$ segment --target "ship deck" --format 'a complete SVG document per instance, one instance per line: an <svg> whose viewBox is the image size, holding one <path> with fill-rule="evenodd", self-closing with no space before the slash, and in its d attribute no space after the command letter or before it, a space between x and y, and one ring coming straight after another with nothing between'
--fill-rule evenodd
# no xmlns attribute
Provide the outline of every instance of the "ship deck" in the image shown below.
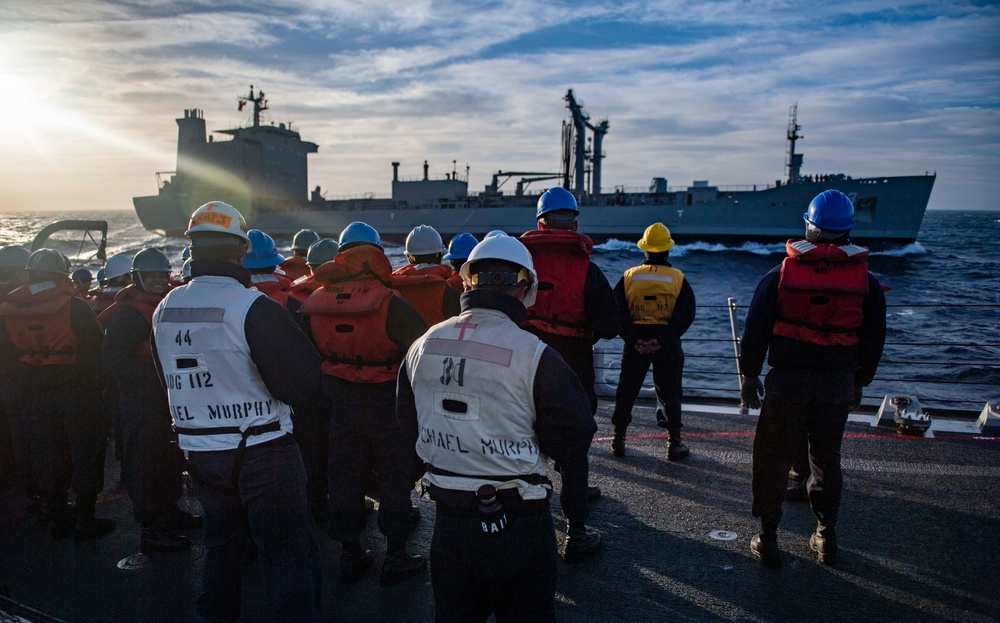
<svg viewBox="0 0 1000 623"><path fill-rule="evenodd" d="M755 417L739 415L734 409L685 405L685 441L692 451L691 458L674 464L665 460L665 430L656 428L650 404L637 406L625 458L614 458L609 451L611 404L603 402L597 418L600 429L591 451L591 482L602 487L604 496L592 505L590 524L605 533L606 550L580 565L559 564L557 618L561 621L944 621L985 622L1000 619L1000 594L994 585L1000 554L1000 439L963 434L969 424L936 429L932 438L905 437L855 418L848 426L843 449L846 482L838 531L842 558L835 568L818 564L806 541L815 524L807 505L787 502L779 540L784 556L781 570L766 570L753 560L747 545L757 526L749 511L751 455ZM92 542L54 541L9 493L0 502L0 581L16 601L68 622L166 622L191 620L204 553L197 530L191 533L196 545L188 552L150 555L144 567L123 571L117 563L137 551L138 529L131 517L131 505L119 482L117 462L108 461L106 490L97 509L120 522L116 532ZM336 578L340 547L321 532L324 611L328 621L432 621L434 608L429 574L392 588L379 588L376 571L353 586L341 586ZM244 623L259 621L262 586L255 566L244 567ZM427 554L434 521L434 505L425 498L416 500L423 513L410 550ZM365 538L380 564L385 545L370 517ZM552 497L559 541L564 537L558 494ZM731 540L714 540L712 533L720 530L737 536Z"/></svg>

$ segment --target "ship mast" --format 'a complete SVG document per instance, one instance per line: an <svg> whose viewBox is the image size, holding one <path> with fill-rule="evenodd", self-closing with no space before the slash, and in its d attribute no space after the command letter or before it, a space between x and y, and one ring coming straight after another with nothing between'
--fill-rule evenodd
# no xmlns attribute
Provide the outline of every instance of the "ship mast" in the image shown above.
<svg viewBox="0 0 1000 623"><path fill-rule="evenodd" d="M797 133L801 130L801 126L797 122L797 101L790 108L787 132L788 148L786 164L787 170L787 184L792 184L797 183L800 179L800 172L803 160L803 154L796 154L795 149L796 140L805 138Z"/></svg>
<svg viewBox="0 0 1000 623"><path fill-rule="evenodd" d="M260 127L260 113L268 109L267 103L264 92L260 89L255 97L254 92L254 87L250 84L250 91L248 96L242 96L238 97L239 105L237 110L242 111L244 107L248 102L252 102L254 107L253 112L253 127Z"/></svg>

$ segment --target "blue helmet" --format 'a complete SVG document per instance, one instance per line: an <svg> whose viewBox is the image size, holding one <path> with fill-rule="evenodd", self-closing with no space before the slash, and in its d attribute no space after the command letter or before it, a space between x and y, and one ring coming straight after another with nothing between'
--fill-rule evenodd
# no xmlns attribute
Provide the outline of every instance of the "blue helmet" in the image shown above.
<svg viewBox="0 0 1000 623"><path fill-rule="evenodd" d="M31 254L26 248L19 246L7 246L0 249L0 268L17 268L24 269Z"/></svg>
<svg viewBox="0 0 1000 623"><path fill-rule="evenodd" d="M537 205L536 220L549 212L560 210L568 210L578 215L579 213L577 202L573 194L561 187L554 187L549 189L540 196Z"/></svg>
<svg viewBox="0 0 1000 623"><path fill-rule="evenodd" d="M454 236L450 241L447 254L444 255L443 260L447 261L460 259L466 260L474 247L478 244L478 240L470 233L463 232Z"/></svg>
<svg viewBox="0 0 1000 623"><path fill-rule="evenodd" d="M189 259L190 259L190 246L186 246L182 252L182 256L181 257L183 262Z"/></svg>
<svg viewBox="0 0 1000 623"><path fill-rule="evenodd" d="M273 267L282 263L286 259L277 252L275 243L269 235L262 231L255 229L252 229L247 232L251 243L251 250L245 255L243 264L246 269L256 269Z"/></svg>
<svg viewBox="0 0 1000 623"><path fill-rule="evenodd" d="M297 232L293 238L291 249L293 251L298 251L307 252L311 245L320 239L320 236L314 231L310 229L303 229Z"/></svg>
<svg viewBox="0 0 1000 623"><path fill-rule="evenodd" d="M816 196L810 203L804 217L806 222L821 230L833 232L850 231L854 226L854 207L850 199L842 192L835 190L827 190Z"/></svg>
<svg viewBox="0 0 1000 623"><path fill-rule="evenodd" d="M370 244L382 248L381 241L378 233L373 227L363 222L357 221L348 225L342 232L339 239L339 250L343 251L361 244Z"/></svg>
<svg viewBox="0 0 1000 623"><path fill-rule="evenodd" d="M80 268L73 272L71 277L73 281L80 280L93 280L93 274L88 269L84 268Z"/></svg>

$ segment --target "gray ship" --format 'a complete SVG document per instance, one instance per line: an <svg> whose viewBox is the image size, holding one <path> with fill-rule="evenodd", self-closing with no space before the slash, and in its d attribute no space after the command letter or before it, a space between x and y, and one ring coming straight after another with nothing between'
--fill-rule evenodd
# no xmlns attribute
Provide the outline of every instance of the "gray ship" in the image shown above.
<svg viewBox="0 0 1000 623"><path fill-rule="evenodd" d="M599 242L610 239L637 240L648 225L659 220L679 239L740 245L746 242L777 242L802 235L802 214L814 195L832 187L846 193L856 205L856 224L852 239L873 248L898 247L916 241L936 175L854 178L841 174L817 176L800 174L804 155L796 151L796 141L801 139L796 104L790 108L787 133L786 180L761 185L725 187L698 180L686 188L669 187L665 178L654 178L648 188L603 190L601 183L602 144L610 125L606 118L593 124L570 90L565 97L571 120L563 122L562 171L553 172L498 171L482 192L468 192L468 169L433 177L425 160L422 177L401 178L398 161L392 163L391 196L325 200L319 186L309 192L307 155L318 152L318 145L303 140L290 124L261 124L261 113L268 109L265 95L251 86L249 95L238 98L239 110L251 104L253 113L251 126L220 131L233 139L218 141L208 135L202 110L188 109L178 120L177 171L157 174L159 194L132 199L138 216L146 229L167 236L183 235L189 214L205 201L222 200L233 204L247 217L251 226L275 235L290 235L305 227L335 238L348 223L361 220L375 227L385 240L401 242L412 228L423 223L435 227L445 239L463 231L481 237L494 229L517 235L534 227L535 205L544 188L528 189L533 182L551 181L574 192L581 206L580 230ZM510 180L517 180L512 191L500 190Z"/></svg>

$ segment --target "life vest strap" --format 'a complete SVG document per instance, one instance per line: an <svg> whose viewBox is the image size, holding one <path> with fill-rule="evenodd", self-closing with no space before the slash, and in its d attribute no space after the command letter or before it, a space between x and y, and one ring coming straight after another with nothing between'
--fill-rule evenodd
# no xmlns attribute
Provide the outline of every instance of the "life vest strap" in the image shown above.
<svg viewBox="0 0 1000 623"><path fill-rule="evenodd" d="M433 474L442 476L489 480L499 482L506 482L516 480L521 480L526 482L530 485L551 485L551 481L544 475L535 473L519 475L499 475L463 474L450 471L428 464L427 471Z"/></svg>
<svg viewBox="0 0 1000 623"><path fill-rule="evenodd" d="M375 361L363 359L360 355L352 358L344 357L338 357L336 353L331 353L325 360L334 363L345 364L354 366L358 371L364 367L368 367L392 369L397 363L396 359L391 358Z"/></svg>
<svg viewBox="0 0 1000 623"><path fill-rule="evenodd" d="M248 437L260 435L281 430L281 425L280 421L276 421L262 425L247 427L245 430L238 426L203 428L180 427L175 425L172 429L180 435L196 436L238 434L242 436L244 440Z"/></svg>

